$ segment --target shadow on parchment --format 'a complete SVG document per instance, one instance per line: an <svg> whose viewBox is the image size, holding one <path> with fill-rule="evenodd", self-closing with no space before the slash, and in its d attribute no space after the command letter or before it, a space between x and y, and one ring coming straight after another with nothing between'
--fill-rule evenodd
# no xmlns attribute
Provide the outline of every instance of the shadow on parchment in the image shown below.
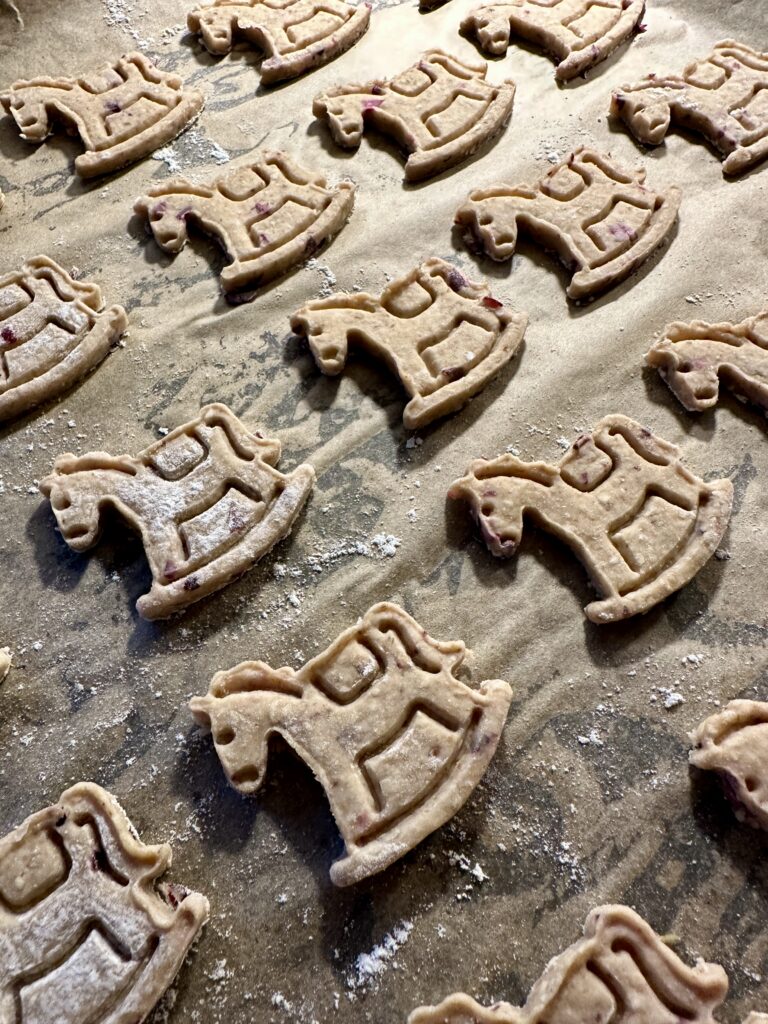
<svg viewBox="0 0 768 1024"><path fill-rule="evenodd" d="M338 377L326 377L317 367L304 337L289 334L283 347L283 362L295 366L303 399L316 411L323 412L332 407L336 398L342 375L351 379L362 394L374 401L387 412L387 426L400 442L395 453L396 467L418 470L424 461L433 461L437 454L470 428L487 411L506 388L511 386L525 351L524 338L513 357L480 391L455 413L450 413L417 430L409 431L402 425L402 411L410 399L396 373L382 360L351 344L347 363ZM420 440L410 448L405 445L412 434Z"/></svg>
<svg viewBox="0 0 768 1024"><path fill-rule="evenodd" d="M722 408L726 409L746 424L753 427L765 436L768 425L765 412L757 406L738 399L728 386L726 379L720 378L718 405L702 412L689 412L677 399L664 381L657 369L646 364L643 368L643 381L647 397L652 403L663 406L671 411L676 418L680 426L698 438L709 441L716 437L718 409Z"/></svg>

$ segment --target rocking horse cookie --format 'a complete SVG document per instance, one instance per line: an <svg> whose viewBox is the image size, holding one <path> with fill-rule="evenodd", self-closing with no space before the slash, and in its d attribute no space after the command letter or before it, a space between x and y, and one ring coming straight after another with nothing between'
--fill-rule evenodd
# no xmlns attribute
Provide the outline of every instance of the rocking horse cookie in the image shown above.
<svg viewBox="0 0 768 1024"><path fill-rule="evenodd" d="M317 96L313 104L313 115L327 120L330 133L337 144L345 148L358 148L366 125L384 132L408 153L404 175L410 181L417 181L439 173L464 160L501 131L511 116L515 87L511 79L495 87L485 80L486 62L473 63L436 49L428 52L416 64L388 80L375 80L367 83L342 85Z"/></svg>
<svg viewBox="0 0 768 1024"><path fill-rule="evenodd" d="M733 804L738 818L768 830L768 703L745 699L738 699L730 702L726 707L707 718L690 736L693 747L688 758L692 765L703 770L714 770L721 778L725 792Z"/></svg>
<svg viewBox="0 0 768 1024"><path fill-rule="evenodd" d="M0 841L0 942L4 951L0 983L0 1020L32 1024L110 1024L143 1022L175 977L208 915L208 900L174 882L155 890L155 881L172 864L169 845L144 846L116 799L94 783L80 783L64 792L57 803L34 814Z"/></svg>
<svg viewBox="0 0 768 1024"><path fill-rule="evenodd" d="M716 550L728 524L734 488L728 478L705 482L683 467L676 447L625 416L615 415L602 419L591 433L580 435L558 465L523 461L508 453L494 460L478 459L470 465L467 475L451 485L450 498L467 500L489 548L498 557L508 557L518 551L526 515L569 545L582 561L602 599L588 604L584 612L595 624L610 623L645 612L689 582Z"/></svg>
<svg viewBox="0 0 768 1024"><path fill-rule="evenodd" d="M4 681L8 674L12 666L12 654L9 647L2 647L0 650L0 683Z"/></svg>
<svg viewBox="0 0 768 1024"><path fill-rule="evenodd" d="M0 278L0 421L14 417L62 393L101 362L127 329L127 315L120 305L105 310L100 288L92 283L76 281L59 265L44 255L26 261L19 270Z"/></svg>
<svg viewBox="0 0 768 1024"><path fill-rule="evenodd" d="M345 365L349 344L356 344L379 357L398 374L411 399L404 410L403 421L407 429L417 429L461 407L513 357L523 339L528 315L512 313L490 294L487 285L471 283L455 266L433 257L407 275L389 285L379 297L365 293L339 294L310 302L291 317L291 330L306 337L321 372L335 376Z"/></svg>
<svg viewBox="0 0 768 1024"><path fill-rule="evenodd" d="M115 64L106 64L75 79L43 77L15 82L6 93L0 95L0 102L13 117L23 137L30 142L41 142L51 134L54 122L61 121L67 128L74 126L87 151L75 159L75 170L83 178L111 172L145 157L180 134L201 111L204 101L203 94L196 90L182 88L182 78L158 69L144 54L136 52L123 56Z"/></svg>
<svg viewBox="0 0 768 1024"><path fill-rule="evenodd" d="M738 324L724 323L711 324L700 321L689 323L675 322L667 327L662 338L655 343L646 355L648 365L655 367L683 406L691 412L701 412L713 407L718 402L720 382L752 402L768 409L768 309Z"/></svg>
<svg viewBox="0 0 768 1024"><path fill-rule="evenodd" d="M280 442L249 432L225 404L204 406L199 415L134 457L95 452L80 456L65 454L55 460L53 472L40 483L40 490L50 501L63 539L76 551L85 551L98 541L102 510L111 505L140 533L153 576L151 591L137 600L138 614L147 619L164 618L213 593L242 575L289 533L314 484L315 474L310 464L302 464L286 476L275 469L281 453Z"/></svg>
<svg viewBox="0 0 768 1024"><path fill-rule="evenodd" d="M503 56L507 51L512 34L543 50L557 62L555 77L559 82L577 77L604 60L637 31L645 8L645 0L529 0L507 0L482 6L473 10L461 23L462 32L476 37L482 51L494 56Z"/></svg>
<svg viewBox="0 0 768 1024"><path fill-rule="evenodd" d="M266 56L260 67L261 82L267 84L292 78L328 62L351 47L367 30L370 17L370 3L354 6L341 0L283 0L279 4L267 0L216 0L195 8L187 14L187 25L191 32L200 34L203 44L213 54L222 55L230 52L236 35L261 48Z"/></svg>
<svg viewBox="0 0 768 1024"><path fill-rule="evenodd" d="M524 1006L518 1008L504 1002L485 1008L465 994L453 994L437 1006L419 1008L408 1017L408 1024L545 1024L587 1024L680 1024L716 1024L713 1015L726 996L729 982L722 966L698 960L694 968L688 967L636 912L626 906L610 905L594 909L587 917L583 937L549 962L539 980L535 983Z"/></svg>
<svg viewBox="0 0 768 1024"><path fill-rule="evenodd" d="M182 178L167 180L153 187L135 202L135 212L148 218L150 228L158 245L170 253L180 253L188 239L188 225L193 224L215 237L233 260L221 272L222 286L229 292L249 287L253 289L285 273L293 266L311 256L343 227L353 209L355 186L345 181L328 188L325 177L300 166L283 152L263 152L253 163L230 171L207 185L194 184Z"/></svg>
<svg viewBox="0 0 768 1024"><path fill-rule="evenodd" d="M260 661L248 662L214 676L207 696L192 699L190 706L198 723L211 731L218 756L232 785L250 795L261 787L267 766L269 736L280 734L311 770L325 789L347 853L331 866L333 883L344 887L385 869L456 813L484 774L499 741L512 695L507 682L486 680L476 691L455 675L467 652L462 641L437 642L397 605L385 603L373 606L357 624L341 634L331 646L297 671L286 667L274 669Z"/></svg>
<svg viewBox="0 0 768 1024"><path fill-rule="evenodd" d="M520 229L549 250L553 250L573 276L567 290L568 297L577 301L591 298L629 277L669 235L677 218L681 194L675 185L656 193L643 184L647 173L641 168L628 171L618 166L609 156L581 146L562 163L550 170L541 180L530 185L497 185L473 191L454 218L464 233L467 244L499 262L513 258Z"/></svg>
<svg viewBox="0 0 768 1024"><path fill-rule="evenodd" d="M650 75L635 84L623 86L612 94L610 112L622 120L636 138L645 145L658 145L663 141L672 123L701 134L724 156L723 173L738 176L768 157L768 52L759 52L740 42L726 40L718 43L708 57L691 62L680 75Z"/></svg>

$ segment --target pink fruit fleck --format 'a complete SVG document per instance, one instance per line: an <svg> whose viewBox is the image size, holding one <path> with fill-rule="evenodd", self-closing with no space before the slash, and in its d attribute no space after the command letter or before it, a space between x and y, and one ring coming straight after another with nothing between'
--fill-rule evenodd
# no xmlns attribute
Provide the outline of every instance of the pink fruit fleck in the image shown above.
<svg viewBox="0 0 768 1024"><path fill-rule="evenodd" d="M0 333L0 337L4 343L9 345L14 343L17 341L17 337L14 331L9 327L4 327Z"/></svg>
<svg viewBox="0 0 768 1024"><path fill-rule="evenodd" d="M253 208L254 212L260 215L265 215L271 212L272 208L271 204L261 201L255 203Z"/></svg>
<svg viewBox="0 0 768 1024"><path fill-rule="evenodd" d="M622 240L635 240L637 237L636 231L629 225L622 222L609 226L609 232L615 238Z"/></svg>
<svg viewBox="0 0 768 1024"><path fill-rule="evenodd" d="M367 99L363 101L362 108L363 111L380 108L384 102L383 98L381 99Z"/></svg>
<svg viewBox="0 0 768 1024"><path fill-rule="evenodd" d="M184 581L183 588L186 591L194 591L200 587L200 583L196 575L191 575Z"/></svg>
<svg viewBox="0 0 768 1024"><path fill-rule="evenodd" d="M489 295L490 296L484 296L482 300L482 304L488 308L495 309L502 308L502 304L500 301Z"/></svg>
<svg viewBox="0 0 768 1024"><path fill-rule="evenodd" d="M112 100L106 100L104 104L104 108L108 114L113 114L119 112L122 108L119 102Z"/></svg>
<svg viewBox="0 0 768 1024"><path fill-rule="evenodd" d="M447 283L451 289L457 292L466 287L469 283L466 277L457 269L453 268L450 271L447 277Z"/></svg>

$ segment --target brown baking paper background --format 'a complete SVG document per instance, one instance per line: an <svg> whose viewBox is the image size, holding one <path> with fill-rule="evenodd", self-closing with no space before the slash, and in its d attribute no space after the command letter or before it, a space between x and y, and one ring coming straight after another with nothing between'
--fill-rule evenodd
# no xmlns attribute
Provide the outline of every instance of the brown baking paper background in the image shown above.
<svg viewBox="0 0 768 1024"><path fill-rule="evenodd" d="M768 167L728 182L708 147L673 132L665 146L644 153L606 118L610 89L650 71L676 71L720 38L734 37L761 49L768 43L768 11L763 3L663 0L650 3L646 32L583 80L559 89L549 59L516 45L490 68L493 81L512 76L519 86L511 125L495 144L461 167L416 187L403 185L403 163L388 143L368 135L356 154L338 150L311 114L312 95L338 81L391 75L437 44L467 57L477 52L456 28L475 0L454 0L423 15L411 1L376 11L361 43L329 65L279 88L262 90L251 50L214 60L183 32L187 4L174 0L74 0L67 4L20 3L24 29L0 6L0 79L74 73L139 45L207 94L200 121L159 160L148 159L116 175L82 184L71 171L80 143L58 134L41 147L23 143L8 117L0 123L0 233L3 273L41 251L101 285L108 303L123 302L131 319L126 343L72 393L0 430L0 641L14 650L14 668L0 690L0 821L5 831L80 779L93 779L117 794L146 842L172 841L174 878L209 895L212 919L176 987L175 1024L402 1022L413 1007L463 989L484 1001L521 1001L549 958L576 938L588 909L606 901L629 902L661 932L681 936L680 954L723 962L732 982L722 1021L737 1024L750 1008L768 1010L768 840L734 820L713 781L689 778L686 733L721 703L737 696L767 698L768 445L764 415L725 394L715 412L689 416L642 360L656 333L674 319L740 320L768 301ZM217 670L251 657L298 667L376 601L400 601L437 639L463 638L474 651L474 678L507 678L515 694L502 743L487 775L460 813L387 872L347 891L334 890L327 873L341 846L322 791L299 761L276 748L261 796L247 800L227 787L209 739L196 731L186 705ZM615 627L590 626L581 613L592 594L576 557L536 529L527 528L519 557L498 562L477 539L465 507L446 502L446 489L473 458L515 446L523 457L557 461L565 443L612 411L626 413L681 446L687 466L706 477L731 476L737 500L721 551L682 592L645 616ZM35 485L61 451L137 452L211 401L226 401L248 425L282 439L284 471L307 459L317 467L318 485L291 538L240 581L170 622L143 623L132 607L150 581L139 541L113 520L94 551L81 557L66 548ZM356 357L337 380L321 378L304 346L289 336L289 315L328 288L373 290L432 255L448 258L531 320L520 357L461 412L410 438L401 425L404 392L380 366ZM568 306L562 270L527 242L509 265L474 260L451 231L453 213L472 186L535 179L580 143L595 144L626 164L645 163L650 186L680 185L684 197L676 236L630 280L587 307ZM223 257L210 241L197 237L177 259L161 253L131 213L134 197L170 175L169 163L197 181L240 164L260 147L284 148L309 166L358 182L357 206L346 229L315 260L236 309L222 301L216 276Z"/></svg>

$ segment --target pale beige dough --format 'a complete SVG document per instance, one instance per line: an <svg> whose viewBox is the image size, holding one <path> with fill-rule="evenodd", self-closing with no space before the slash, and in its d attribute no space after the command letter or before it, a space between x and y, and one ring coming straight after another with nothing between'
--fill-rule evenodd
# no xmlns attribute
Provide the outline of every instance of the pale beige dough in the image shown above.
<svg viewBox="0 0 768 1024"><path fill-rule="evenodd" d="M656 193L644 185L646 173L642 167L628 171L615 163L610 156L581 146L534 184L499 184L471 192L466 202L458 209L455 220L464 233L468 245L499 261L511 259L516 247L519 228L547 250L554 251L573 276L567 290L568 297L577 301L591 298L622 281L635 271L670 234L678 215L681 193L675 185Z"/></svg>
<svg viewBox="0 0 768 1024"><path fill-rule="evenodd" d="M768 702L739 699L730 702L726 707L707 718L690 736L693 748L689 756L691 764L700 769L713 770L721 776L727 794L734 803L737 817L768 830Z"/></svg>
<svg viewBox="0 0 768 1024"><path fill-rule="evenodd" d="M74 78L43 77L15 82L0 98L0 102L13 117L23 137L30 142L42 142L52 133L56 120L76 129L87 151L75 159L75 170L83 178L111 172L145 157L177 136L201 111L204 102L203 93L193 89L183 90L182 78L159 70L143 53L134 52L123 56L113 64L105 64L94 70Z"/></svg>
<svg viewBox="0 0 768 1024"><path fill-rule="evenodd" d="M281 443L248 431L227 406L218 403L205 406L197 417L179 427L135 457L94 452L81 456L65 454L55 460L53 472L39 483L41 492L49 498L63 539L76 551L85 551L98 541L102 511L113 506L142 537L153 579L151 591L137 600L137 610L146 619L164 618L205 597L238 578L290 532L314 484L315 474L310 464L302 464L285 476L275 468L281 454Z"/></svg>
<svg viewBox="0 0 768 1024"><path fill-rule="evenodd" d="M737 324L724 322L712 324L699 321L688 323L676 322L666 327L663 335L646 354L647 365L655 367L683 406L691 412L701 412L713 407L718 402L720 382L757 405L768 408L768 308L757 315Z"/></svg>
<svg viewBox="0 0 768 1024"><path fill-rule="evenodd" d="M404 410L403 421L408 430L419 428L460 408L514 356L523 339L528 315L511 312L492 296L487 285L471 283L455 266L433 257L402 278L391 283L379 297L367 293L339 294L310 302L291 317L291 330L307 337L312 352L321 371L332 376L343 371L349 344L358 345L381 358L400 378L411 399Z"/></svg>
<svg viewBox="0 0 768 1024"><path fill-rule="evenodd" d="M472 62L435 49L427 52L416 64L390 79L339 86L317 96L313 104L314 116L327 120L330 132L337 145L356 149L367 126L390 135L408 154L405 170L406 179L416 181L437 174L464 160L501 131L511 116L516 85L510 79L495 87L485 80L487 65L484 61Z"/></svg>
<svg viewBox="0 0 768 1024"><path fill-rule="evenodd" d="M599 624L614 622L647 611L689 582L716 550L728 524L734 491L728 478L705 482L691 473L680 462L678 448L627 417L613 414L600 421L591 433L580 435L558 465L523 461L508 453L494 460L477 459L470 466L467 475L453 484L448 497L467 500L489 548L498 557L511 557L518 549L526 516L568 544L583 563L602 599L590 603L585 610L588 619Z"/></svg>
<svg viewBox="0 0 768 1024"><path fill-rule="evenodd" d="M169 845L143 845L116 799L94 783L82 782L64 792L57 803L32 815L0 841L0 942L3 952L0 974L0 1021L34 1024L141 1024L171 983L208 916L208 900L176 883L155 889L155 881L172 863Z"/></svg>
<svg viewBox="0 0 768 1024"><path fill-rule="evenodd" d="M550 54L557 63L555 76L558 81L568 80L582 74L608 57L637 30L645 9L645 0L509 0L509 2L484 5L473 10L461 23L461 31L476 38L482 51L495 56L505 55L510 42L510 36L515 35Z"/></svg>
<svg viewBox="0 0 768 1024"><path fill-rule="evenodd" d="M8 674L12 666L12 653L8 647L2 647L0 650L0 682L4 681Z"/></svg>
<svg viewBox="0 0 768 1024"><path fill-rule="evenodd" d="M275 669L260 661L246 662L214 676L207 696L194 698L190 705L198 724L212 731L215 748L231 784L244 793L256 793L265 778L270 735L280 734L310 768L325 790L346 848L346 855L331 866L331 879L337 886L349 885L385 869L456 813L480 781L497 747L513 693L507 682L487 680L475 691L455 675L468 652L461 641L436 642L418 623L395 604L384 603L372 607L360 621L340 635L327 650L296 671L287 667Z"/></svg>
<svg viewBox="0 0 768 1024"><path fill-rule="evenodd" d="M329 188L324 177L299 165L285 153L268 151L260 154L248 165L234 169L205 185L195 184L181 178L168 180L151 188L135 202L135 212L147 218L157 244L168 252L179 253L188 240L188 223L215 237L233 260L221 272L222 285L227 292L259 287L312 255L344 226L353 209L355 186L347 180Z"/></svg>
<svg viewBox="0 0 768 1024"><path fill-rule="evenodd" d="M454 994L436 1006L421 1007L409 1015L408 1024L682 1024L716 1024L713 1014L725 998L729 984L723 967L699 960L693 968L688 967L635 911L626 906L610 905L594 909L586 919L583 937L549 962L539 980L535 983L523 1008L502 1002L486 1008L465 994Z"/></svg>
<svg viewBox="0 0 768 1024"><path fill-rule="evenodd" d="M14 417L61 394L101 362L126 331L128 324L126 312L120 305L105 310L101 291L96 284L74 280L61 266L47 256L37 256L26 261L20 269L0 278L0 421Z"/></svg>
<svg viewBox="0 0 768 1024"><path fill-rule="evenodd" d="M725 156L723 171L730 176L742 174L768 156L768 52L759 52L740 42L725 40L716 44L711 54L686 66L681 76L652 74L637 83L623 86L612 94L610 110L612 114L620 118L639 141L648 145L660 145L673 122L683 128L700 133Z"/></svg>
<svg viewBox="0 0 768 1024"><path fill-rule="evenodd" d="M241 3L230 0L217 0L195 8L186 15L189 31L200 34L204 45L212 53L219 55L230 52L237 35L265 51L265 57L260 67L261 82L267 84L292 78L330 61L353 45L367 30L370 18L370 3L364 3L354 6L341 0L245 0Z"/></svg>

